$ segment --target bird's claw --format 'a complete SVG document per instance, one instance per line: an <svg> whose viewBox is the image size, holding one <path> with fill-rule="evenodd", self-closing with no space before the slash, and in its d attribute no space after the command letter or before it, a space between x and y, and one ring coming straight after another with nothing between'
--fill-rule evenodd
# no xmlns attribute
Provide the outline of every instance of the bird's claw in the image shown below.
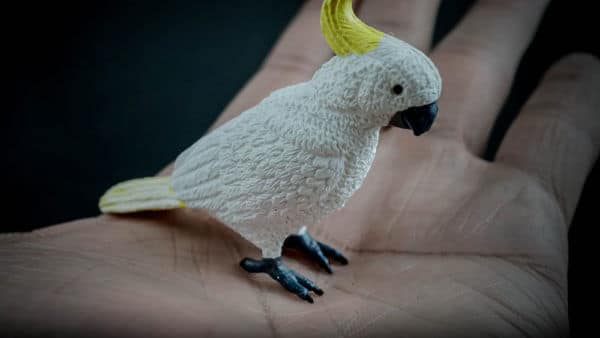
<svg viewBox="0 0 600 338"><path fill-rule="evenodd" d="M320 296L324 293L315 283L286 266L282 261L280 256L276 258L264 258L260 260L245 258L239 263L241 267L248 272L253 273L266 273L279 283L287 290L295 294L302 299L307 301L310 303L314 303L314 301L310 294L311 291Z"/></svg>
<svg viewBox="0 0 600 338"><path fill-rule="evenodd" d="M283 246L287 248L291 248L308 254L311 258L315 259L322 268L329 273L333 273L328 257L343 265L348 265L348 260L339 251L326 244L317 241L311 237L307 231L302 232L304 233L291 235L286 239Z"/></svg>

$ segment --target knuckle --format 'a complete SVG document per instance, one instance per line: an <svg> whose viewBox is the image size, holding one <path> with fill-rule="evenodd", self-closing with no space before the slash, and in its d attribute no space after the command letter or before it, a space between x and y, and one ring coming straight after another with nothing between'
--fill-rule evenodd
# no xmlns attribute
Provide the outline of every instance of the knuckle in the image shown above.
<svg viewBox="0 0 600 338"><path fill-rule="evenodd" d="M573 53L564 57L553 66L552 74L564 80L566 78L567 80L576 81L585 80L588 75L595 75L596 78L600 72L600 62L598 58L590 54L584 53Z"/></svg>
<svg viewBox="0 0 600 338"><path fill-rule="evenodd" d="M444 54L454 55L463 58L470 60L468 61L477 60L495 60L495 55L494 42L489 39L482 38L471 34L457 34L452 37L452 40L443 47Z"/></svg>
<svg viewBox="0 0 600 338"><path fill-rule="evenodd" d="M486 74L490 73L503 74L506 72L498 72L498 67L504 67L505 63L495 49L492 41L468 34L463 34L457 33L451 37L448 41L443 42L438 49L436 57L440 60L451 64L455 67L463 67L467 66L472 70L471 74Z"/></svg>
<svg viewBox="0 0 600 338"><path fill-rule="evenodd" d="M563 58L550 68L540 86L523 108L524 114L520 118L522 124L527 123L530 129L544 127L539 132L547 140L559 140L555 144L568 140L568 144L577 144L580 151L588 151L600 146L600 123L595 117L597 111L596 107L600 104L600 98L597 94L597 89L600 85L600 62L593 56L586 54L579 53L569 55Z"/></svg>
<svg viewBox="0 0 600 338"><path fill-rule="evenodd" d="M578 107L594 107L600 104L600 99L597 94L597 90L600 86L600 61L592 55L581 53L565 56L550 68L543 82L543 89L537 97L541 100L548 100L556 103L560 102L564 104L568 104L571 108Z"/></svg>
<svg viewBox="0 0 600 338"><path fill-rule="evenodd" d="M435 57L440 63L443 69L453 70L468 67L469 72L461 74L460 78L464 79L476 77L480 79L495 79L494 83L502 83L511 79L507 79L513 74L505 69L511 66L497 54L492 47L491 42L478 38L462 34L459 36L455 36L450 43L448 43L439 48Z"/></svg>

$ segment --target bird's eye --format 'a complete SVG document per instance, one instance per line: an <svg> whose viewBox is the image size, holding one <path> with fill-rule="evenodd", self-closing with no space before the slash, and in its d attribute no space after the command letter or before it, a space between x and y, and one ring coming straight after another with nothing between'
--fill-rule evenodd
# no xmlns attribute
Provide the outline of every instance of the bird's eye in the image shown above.
<svg viewBox="0 0 600 338"><path fill-rule="evenodd" d="M397 95L399 95L403 93L404 88L400 85L395 85L392 89L393 93Z"/></svg>

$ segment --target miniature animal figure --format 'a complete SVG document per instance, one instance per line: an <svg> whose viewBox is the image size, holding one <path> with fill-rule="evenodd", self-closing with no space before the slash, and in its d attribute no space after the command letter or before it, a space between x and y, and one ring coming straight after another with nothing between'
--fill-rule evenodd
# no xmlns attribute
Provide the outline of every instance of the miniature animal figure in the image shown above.
<svg viewBox="0 0 600 338"><path fill-rule="evenodd" d="M239 265L250 273L267 273L289 291L312 304L311 292L322 296L323 291L310 280L286 266L281 258L282 246L290 246L306 253L331 273L329 258L346 265L347 259L337 250L312 238L306 229L345 204L363 183L374 159L381 128L389 125L411 130L417 136L429 130L438 111L436 103L441 93L441 78L435 66L427 56L407 43L367 25L356 17L352 8L352 0L324 0L321 12L321 24L324 37L336 55L320 67L309 81L276 90L258 104L204 136L177 157L171 176L136 179L117 184L108 190L100 200L99 206L103 213L120 213L181 208L202 208L262 250L261 259L244 258Z"/></svg>

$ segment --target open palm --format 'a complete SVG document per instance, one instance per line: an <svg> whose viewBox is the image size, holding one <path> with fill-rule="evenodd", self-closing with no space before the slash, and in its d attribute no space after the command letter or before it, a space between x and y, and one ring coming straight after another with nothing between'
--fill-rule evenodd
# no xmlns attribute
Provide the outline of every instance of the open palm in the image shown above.
<svg viewBox="0 0 600 338"><path fill-rule="evenodd" d="M416 138L407 131L384 129L375 161L364 185L344 208L310 229L314 237L341 249L350 260L350 266L334 266L334 275L323 273L315 264L292 252L286 259L290 266L315 281L326 293L312 305L302 302L264 275L250 276L237 266L242 257L259 255L258 250L229 229L200 211L185 210L120 217L102 216L59 225L25 235L0 237L0 250L4 265L0 275L0 315L5 329L15 333L81 333L135 335L244 335L311 336L434 335L453 336L566 334L568 329L566 296L567 232L582 185L600 146L600 126L592 116L600 100L592 91L600 85L600 63L586 55L570 56L553 67L510 129L493 163L479 159L491 127L509 89L517 65L545 7L545 1L480 1L453 32L430 54L445 79L438 120L429 134ZM286 31L264 65L217 122L221 123L250 107L275 88L306 79L330 54L318 28L320 1L309 1ZM364 1L359 12L364 21L427 50L437 5L436 1L371 1Z"/></svg>

